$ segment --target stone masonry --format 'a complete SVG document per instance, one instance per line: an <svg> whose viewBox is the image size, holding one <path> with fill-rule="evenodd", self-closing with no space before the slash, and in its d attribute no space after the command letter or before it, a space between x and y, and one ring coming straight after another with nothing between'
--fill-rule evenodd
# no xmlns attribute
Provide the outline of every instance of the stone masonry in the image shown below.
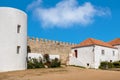
<svg viewBox="0 0 120 80"><path fill-rule="evenodd" d="M32 38L28 38L28 45L30 49L30 52L33 53L49 54L53 54L57 55L55 54L60 55L61 61L64 65L65 64L68 58L68 54L69 54L71 50L72 49L70 48L76 44L70 43L62 42L50 40L44 39Z"/></svg>

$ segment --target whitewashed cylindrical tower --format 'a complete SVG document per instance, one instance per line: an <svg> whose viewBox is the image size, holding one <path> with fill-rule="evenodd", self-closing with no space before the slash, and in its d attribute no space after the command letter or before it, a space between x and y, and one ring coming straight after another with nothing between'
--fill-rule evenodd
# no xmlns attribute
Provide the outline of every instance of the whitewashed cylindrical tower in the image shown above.
<svg viewBox="0 0 120 80"><path fill-rule="evenodd" d="M0 72L8 71L19 70L23 70L27 68L26 58L27 56L27 17L26 13L25 13L22 11L14 8L6 7L0 7Z"/></svg>

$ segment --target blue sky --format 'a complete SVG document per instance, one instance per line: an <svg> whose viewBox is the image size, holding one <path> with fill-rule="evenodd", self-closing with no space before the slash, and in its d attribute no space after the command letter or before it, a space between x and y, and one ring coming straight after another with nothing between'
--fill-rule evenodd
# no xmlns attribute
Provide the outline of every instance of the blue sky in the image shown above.
<svg viewBox="0 0 120 80"><path fill-rule="evenodd" d="M109 41L120 37L120 0L0 0L0 6L5 6L17 8L22 10L26 12L28 16L28 36L33 37L43 38L52 40L56 40L66 42L78 43L88 38L93 38L105 41Z"/></svg>

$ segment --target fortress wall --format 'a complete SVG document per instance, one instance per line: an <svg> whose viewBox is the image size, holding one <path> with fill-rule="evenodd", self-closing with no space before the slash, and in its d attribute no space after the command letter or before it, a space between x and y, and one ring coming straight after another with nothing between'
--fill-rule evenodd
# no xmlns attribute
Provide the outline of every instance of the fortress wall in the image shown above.
<svg viewBox="0 0 120 80"><path fill-rule="evenodd" d="M37 38L28 38L28 46L30 47L31 53L35 53L48 54L57 54L61 56L61 62L64 63L66 62L69 52L70 54L71 48L71 47L75 45L76 44L70 43L62 42L50 40L39 38L41 39Z"/></svg>

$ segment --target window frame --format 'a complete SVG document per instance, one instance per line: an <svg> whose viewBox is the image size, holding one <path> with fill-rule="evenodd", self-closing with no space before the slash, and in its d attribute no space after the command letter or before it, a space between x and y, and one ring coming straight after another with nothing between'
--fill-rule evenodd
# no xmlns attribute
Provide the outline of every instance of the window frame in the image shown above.
<svg viewBox="0 0 120 80"><path fill-rule="evenodd" d="M101 50L101 54L104 55L105 55L105 50Z"/></svg>
<svg viewBox="0 0 120 80"><path fill-rule="evenodd" d="M78 57L78 50L74 50L75 56L77 59Z"/></svg>
<svg viewBox="0 0 120 80"><path fill-rule="evenodd" d="M20 50L21 46L17 46L17 54L21 53L20 52Z"/></svg>
<svg viewBox="0 0 120 80"><path fill-rule="evenodd" d="M115 51L112 51L112 55L115 56Z"/></svg>
<svg viewBox="0 0 120 80"><path fill-rule="evenodd" d="M17 26L17 33L20 33L21 30L19 29L21 29L21 25L19 23Z"/></svg>

